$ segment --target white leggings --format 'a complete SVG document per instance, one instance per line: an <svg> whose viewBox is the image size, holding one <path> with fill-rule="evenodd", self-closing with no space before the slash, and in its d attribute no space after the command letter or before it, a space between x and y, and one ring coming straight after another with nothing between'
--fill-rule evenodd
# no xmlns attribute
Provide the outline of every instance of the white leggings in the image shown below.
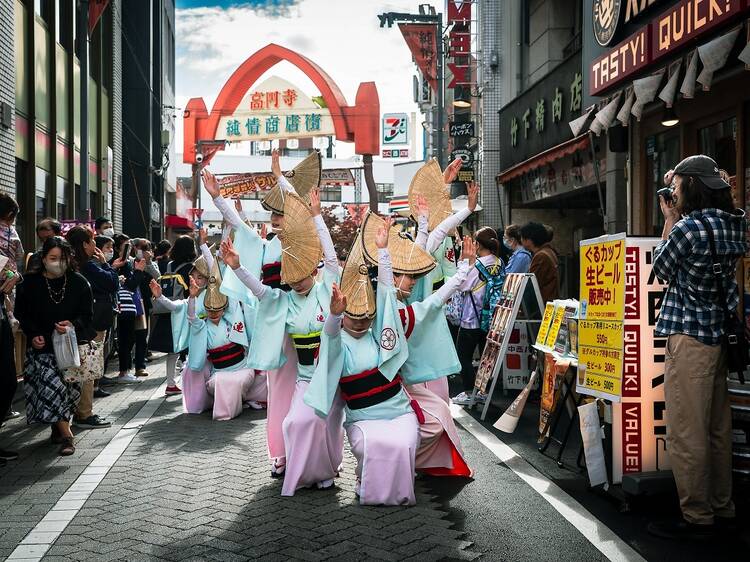
<svg viewBox="0 0 750 562"><path fill-rule="evenodd" d="M166 380L167 386L176 386L176 364L179 357L179 353L172 353L167 356L166 367Z"/></svg>

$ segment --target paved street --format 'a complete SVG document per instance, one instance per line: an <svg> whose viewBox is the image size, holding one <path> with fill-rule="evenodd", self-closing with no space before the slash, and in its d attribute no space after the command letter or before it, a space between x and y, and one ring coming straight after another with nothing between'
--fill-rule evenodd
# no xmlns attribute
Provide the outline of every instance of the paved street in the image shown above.
<svg viewBox="0 0 750 562"><path fill-rule="evenodd" d="M96 402L96 411L114 421L112 429L79 431L75 456L59 458L44 428L27 427L23 418L12 421L3 431L3 446L18 448L22 458L0 469L1 486L0 556L13 559L56 560L329 560L544 560L553 557L560 561L622 559L639 560L639 555L591 516L588 521L562 515L551 504L572 499L563 493L552 498L531 487L537 480L554 496L556 488L519 457L500 460L481 443L464 428L459 431L476 472L475 482L459 482L446 479L419 479L416 508L362 507L354 495L354 458L347 454L344 469L333 491L301 491L293 498L279 497L281 482L270 477L265 448L265 414L248 411L231 422L213 422L208 415L192 416L182 415L180 397L163 398L163 360L157 360L148 368L152 375L140 384L115 387L113 396ZM458 420L475 433L485 431L465 415ZM588 525L598 548L579 531Z"/></svg>

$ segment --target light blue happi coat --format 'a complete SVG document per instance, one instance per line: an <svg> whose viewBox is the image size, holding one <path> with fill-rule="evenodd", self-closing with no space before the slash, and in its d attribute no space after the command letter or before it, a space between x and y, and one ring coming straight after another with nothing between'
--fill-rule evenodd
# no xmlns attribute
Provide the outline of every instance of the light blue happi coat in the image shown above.
<svg viewBox="0 0 750 562"><path fill-rule="evenodd" d="M233 244L240 257L240 264L257 278L261 278L261 271L263 263L269 263L280 260L281 250L280 242L277 237L270 241L264 243L255 229L244 223L236 230ZM255 298L247 287L239 279L231 268L226 268L223 274L221 292L231 298L244 303L252 303ZM266 261L277 253L279 258Z"/></svg>
<svg viewBox="0 0 750 562"><path fill-rule="evenodd" d="M183 299L179 301L173 301L179 306L170 314L173 342L173 351L177 354L188 347L190 328L187 316L187 309L188 299ZM196 314L199 318L205 316L204 300L205 296L205 291L201 291L196 298Z"/></svg>
<svg viewBox="0 0 750 562"><path fill-rule="evenodd" d="M217 325L208 319L198 319L190 324L188 366L195 371L200 371L204 366L207 360L207 350L215 348L233 342L247 348L251 339L251 330L248 326L248 319L255 319L255 310L251 307L244 307L237 301L230 300L229 305ZM225 370L247 369L247 359Z"/></svg>
<svg viewBox="0 0 750 562"><path fill-rule="evenodd" d="M409 304L422 301L434 292L433 288L435 284L442 280L446 280L454 275L457 271L452 240L450 237L445 237L443 241L432 254L437 264L435 268L418 279L406 301Z"/></svg>

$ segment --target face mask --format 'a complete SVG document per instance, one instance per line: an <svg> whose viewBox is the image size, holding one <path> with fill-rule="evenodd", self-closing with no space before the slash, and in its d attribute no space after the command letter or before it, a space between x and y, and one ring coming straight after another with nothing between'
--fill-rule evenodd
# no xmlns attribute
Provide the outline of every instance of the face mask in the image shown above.
<svg viewBox="0 0 750 562"><path fill-rule="evenodd" d="M511 243L507 239L503 239L503 244L507 250L513 250L513 247Z"/></svg>
<svg viewBox="0 0 750 562"><path fill-rule="evenodd" d="M113 229L114 228L107 228L102 231L102 233L104 236L113 237L115 233Z"/></svg>
<svg viewBox="0 0 750 562"><path fill-rule="evenodd" d="M112 261L113 257L114 257L114 253L113 251L109 251L104 253L105 260L108 262Z"/></svg>
<svg viewBox="0 0 750 562"><path fill-rule="evenodd" d="M61 277L65 272L67 268L67 264L62 261L52 261L44 260L44 264L46 272L50 274L50 276L55 277Z"/></svg>

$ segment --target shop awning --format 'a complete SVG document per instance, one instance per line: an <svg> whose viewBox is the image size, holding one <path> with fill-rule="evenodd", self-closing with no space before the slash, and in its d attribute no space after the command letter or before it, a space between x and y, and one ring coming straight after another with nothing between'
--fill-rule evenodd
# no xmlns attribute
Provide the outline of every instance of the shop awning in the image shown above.
<svg viewBox="0 0 750 562"><path fill-rule="evenodd" d="M165 217L165 227L167 228L176 229L193 230L194 226L193 222L186 218L171 214L167 214Z"/></svg>
<svg viewBox="0 0 750 562"><path fill-rule="evenodd" d="M560 144L536 155L516 165L501 172L496 178L499 183L504 183L530 171L548 164L581 150L588 148L589 144L589 138L588 134L583 134Z"/></svg>

